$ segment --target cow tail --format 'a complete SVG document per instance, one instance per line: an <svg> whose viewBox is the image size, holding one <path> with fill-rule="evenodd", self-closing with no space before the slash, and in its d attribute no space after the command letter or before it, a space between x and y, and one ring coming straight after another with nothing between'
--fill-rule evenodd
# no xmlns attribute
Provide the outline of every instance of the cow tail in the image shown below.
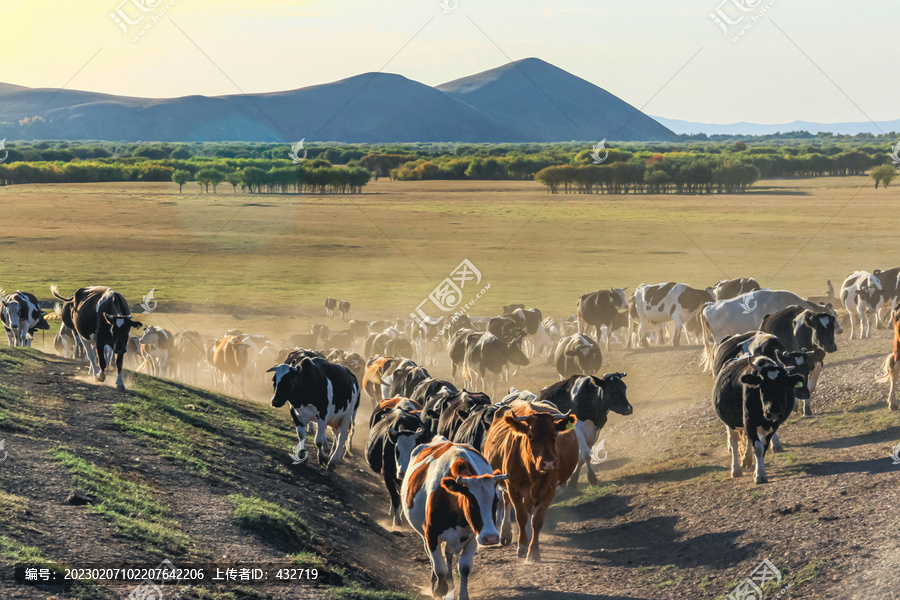
<svg viewBox="0 0 900 600"><path fill-rule="evenodd" d="M892 377L893 370L895 365L894 354L890 354L886 356L883 364L882 371L878 376L877 374L875 381L878 382L882 382L889 381Z"/></svg>
<svg viewBox="0 0 900 600"><path fill-rule="evenodd" d="M69 302L73 300L74 296L65 297L60 294L56 285L52 284L50 287L51 293L55 298L64 302Z"/></svg>
<svg viewBox="0 0 900 600"><path fill-rule="evenodd" d="M703 371L712 373L712 367L714 350L714 346L708 322L705 316L705 312L701 309L699 316L701 323L701 334L703 338L704 349L701 357L700 365Z"/></svg>

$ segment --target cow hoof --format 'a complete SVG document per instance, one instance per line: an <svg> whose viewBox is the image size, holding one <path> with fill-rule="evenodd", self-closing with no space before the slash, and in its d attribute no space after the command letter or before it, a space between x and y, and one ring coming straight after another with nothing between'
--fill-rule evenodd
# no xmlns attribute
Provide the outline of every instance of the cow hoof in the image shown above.
<svg viewBox="0 0 900 600"><path fill-rule="evenodd" d="M803 410L803 415L806 416L810 416L813 414L810 407L808 405L804 405Z"/></svg>
<svg viewBox="0 0 900 600"><path fill-rule="evenodd" d="M744 471L740 470L732 470L731 473L731 477L734 478L738 478L742 477Z"/></svg>
<svg viewBox="0 0 900 600"><path fill-rule="evenodd" d="M117 390L121 392L125 392L126 390L125 386L123 385L117 385Z"/></svg>
<svg viewBox="0 0 900 600"><path fill-rule="evenodd" d="M532 553L527 557L526 562L528 564L540 563L541 562L541 558L539 553Z"/></svg>
<svg viewBox="0 0 900 600"><path fill-rule="evenodd" d="M501 546L509 546L511 543L511 537L505 537L501 536L501 538L500 542Z"/></svg>
<svg viewBox="0 0 900 600"><path fill-rule="evenodd" d="M889 404L889 409L891 412L895 412L900 411L900 405L896 404Z"/></svg>
<svg viewBox="0 0 900 600"><path fill-rule="evenodd" d="M528 554L527 549L527 547L521 544L518 546L517 553L517 558L526 558L527 554Z"/></svg>
<svg viewBox="0 0 900 600"><path fill-rule="evenodd" d="M760 484L768 483L768 479L764 477L757 477L755 482L757 485Z"/></svg>
<svg viewBox="0 0 900 600"><path fill-rule="evenodd" d="M98 382L102 382L101 383L105 381L105 374L104 372L100 372L95 376Z"/></svg>
<svg viewBox="0 0 900 600"><path fill-rule="evenodd" d="M784 450L783 446L779 445L775 446L772 446L771 451L775 453L782 453L785 451Z"/></svg>

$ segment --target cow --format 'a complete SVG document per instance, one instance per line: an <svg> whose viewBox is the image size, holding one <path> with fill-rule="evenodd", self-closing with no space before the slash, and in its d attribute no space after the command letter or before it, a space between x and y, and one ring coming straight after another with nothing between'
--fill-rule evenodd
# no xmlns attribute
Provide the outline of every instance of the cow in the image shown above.
<svg viewBox="0 0 900 600"><path fill-rule="evenodd" d="M486 331L492 334L507 344L518 337L524 337L526 334L524 327L520 326L515 320L508 316L501 316L491 318L488 323Z"/></svg>
<svg viewBox="0 0 900 600"><path fill-rule="evenodd" d="M448 439L453 439L456 433L462 424L476 407L483 406L489 406L491 402L490 398L484 393L461 390L455 394L448 396L442 404L435 433Z"/></svg>
<svg viewBox="0 0 900 600"><path fill-rule="evenodd" d="M704 370L711 373L715 378L726 364L735 359L742 356L767 356L771 358L776 358L776 352L782 352L787 351L787 347L774 335L760 331L752 331L727 337L715 346L711 360L705 363L701 362Z"/></svg>
<svg viewBox="0 0 900 600"><path fill-rule="evenodd" d="M506 316L512 319L525 333L524 344L526 355L533 357L541 356L545 348L549 351L551 343L550 337L543 323L543 316L540 310L536 308L528 309L518 308L503 316Z"/></svg>
<svg viewBox="0 0 900 600"><path fill-rule="evenodd" d="M750 467L749 454L752 447L755 457L755 484L767 483L764 461L765 453L772 437L794 409L796 387L803 384L803 377L784 367L768 357L749 357L745 360L733 361L724 367L715 381L712 398L716 414L726 426L727 438L732 457L731 476L735 478L742 475L742 466ZM739 456L741 442L746 442L743 462Z"/></svg>
<svg viewBox="0 0 900 600"><path fill-rule="evenodd" d="M407 360L394 370L391 378L388 395L393 397L397 396L408 397L412 395L418 384L425 380L430 378L428 371L424 368L408 360Z"/></svg>
<svg viewBox="0 0 900 600"><path fill-rule="evenodd" d="M32 294L20 291L4 296L4 292L0 289L0 320L3 324L10 346L31 347L33 336L36 330L49 330L50 326L39 306L37 298Z"/></svg>
<svg viewBox="0 0 900 600"><path fill-rule="evenodd" d="M811 350L811 360L814 367L809 376L809 390L814 393L818 379L823 369L826 354L836 352L835 331L838 325L836 317L832 314L819 312L794 305L780 311L772 315L766 315L761 322L759 330L776 336L788 351ZM805 398L803 405L803 415L812 415L809 398Z"/></svg>
<svg viewBox="0 0 900 600"><path fill-rule="evenodd" d="M338 307L341 314L342 320L348 321L348 317L351 306L350 302L346 300L340 300Z"/></svg>
<svg viewBox="0 0 900 600"><path fill-rule="evenodd" d="M599 344L585 334L576 334L568 337L561 338L557 344L553 354L553 361L561 380L576 374L594 374L602 367L603 359Z"/></svg>
<svg viewBox="0 0 900 600"><path fill-rule="evenodd" d="M211 363L214 368L214 376L218 387L227 392L230 388L233 392L236 388L240 394L244 396L245 382L245 375L250 358L250 346L241 340L241 336L227 335L214 341L212 345L212 359ZM239 378L240 384L235 382L235 377Z"/></svg>
<svg viewBox="0 0 900 600"><path fill-rule="evenodd" d="M74 330L62 323L54 339L54 348L61 357L72 359L83 357L83 349L76 337Z"/></svg>
<svg viewBox="0 0 900 600"><path fill-rule="evenodd" d="M881 374L876 379L877 382L890 381L890 388L887 401L890 412L896 411L900 410L896 395L897 386L900 381L900 307L896 307L892 312L893 346L892 353L885 358Z"/></svg>
<svg viewBox="0 0 900 600"><path fill-rule="evenodd" d="M734 298L741 295L762 289L757 280L753 278L734 278L736 279L723 280L716 283L712 290L715 301Z"/></svg>
<svg viewBox="0 0 900 600"><path fill-rule="evenodd" d="M725 337L758 330L762 316L772 314L793 305L814 311L836 315L831 304L822 305L808 302L792 292L784 290L759 290L735 298L708 303L701 311L701 322L703 329L704 353L711 356L717 343L721 342ZM843 332L837 324L835 333Z"/></svg>
<svg viewBox="0 0 900 600"><path fill-rule="evenodd" d="M337 300L329 296L325 301L325 306L326 314L330 320L334 318L334 311L337 306Z"/></svg>
<svg viewBox="0 0 900 600"><path fill-rule="evenodd" d="M410 400L418 403L424 406L428 405L429 401L436 396L445 397L455 394L459 391L454 384L450 382L429 377L429 378L420 382L409 396Z"/></svg>
<svg viewBox="0 0 900 600"><path fill-rule="evenodd" d="M62 312L64 324L75 331L83 347L90 363L90 371L97 381L102 383L105 379L105 371L108 364L108 357L114 354L117 373L117 390L125 391L122 369L131 328L142 328L142 323L134 320L124 296L107 287L97 286L78 289L72 296L67 297L61 296L56 285L51 285L51 294L63 303Z"/></svg>
<svg viewBox="0 0 900 600"><path fill-rule="evenodd" d="M386 355L411 357L414 350L412 340L407 336L394 327L389 327L382 333L372 333L365 339L363 352L364 356Z"/></svg>
<svg viewBox="0 0 900 600"><path fill-rule="evenodd" d="M277 409L289 401L291 406L290 411L298 437L297 456L303 461L308 454L306 448L306 428L311 422L316 424L316 443L320 466L330 468L342 463L345 453L349 453L353 426L359 405L360 391L357 379L349 369L329 362L323 358L304 358L297 364L283 364L274 366L266 372L272 372L274 393L270 404ZM329 456L326 452L326 428L331 428L336 441Z"/></svg>
<svg viewBox="0 0 900 600"><path fill-rule="evenodd" d="M841 300L849 314L850 324L850 339L857 337L861 339L869 337L869 312L875 313L877 321L879 312L888 300L885 296L881 282L878 277L871 273L864 271L856 271L846 278L841 287Z"/></svg>
<svg viewBox="0 0 900 600"><path fill-rule="evenodd" d="M437 438L430 443L413 449L409 468L400 490L404 516L424 541L432 569L432 593L435 598L443 598L454 586L451 565L453 556L459 554L458 569L460 579L459 600L468 600L468 580L477 546L491 546L501 542L495 521L495 516L500 500L499 483L508 479L506 474L493 469L482 454L470 446L455 444L445 439Z"/></svg>
<svg viewBox="0 0 900 600"><path fill-rule="evenodd" d="M538 413L526 410L524 414L517 414L508 406L496 412L485 442L484 454L493 468L508 474L504 498L513 505L519 530L517 556L531 562L541 561L539 538L546 512L554 496L559 482L558 457L556 444L558 434L568 428L577 418L573 415ZM511 529L508 525L508 519L505 519L500 543L507 546L512 540Z"/></svg>
<svg viewBox="0 0 900 600"><path fill-rule="evenodd" d="M683 283L668 282L654 285L640 284L635 291L635 304L639 322L638 340L642 346L647 347L647 335L651 326L670 321L674 322L673 346L678 348L682 332L682 326L687 323L702 309L705 304L715 299L709 290L693 288Z"/></svg>
<svg viewBox="0 0 900 600"><path fill-rule="evenodd" d="M392 396L390 392L394 374L399 369L404 373L408 368L417 366L411 359L388 357L377 355L367 361L362 384L365 391L372 401L373 410L381 400Z"/></svg>
<svg viewBox="0 0 900 600"><path fill-rule="evenodd" d="M170 353L174 350L175 337L170 331L153 325L147 327L138 341L143 359L142 367L146 367L148 375L163 376L167 373L167 365Z"/></svg>
<svg viewBox="0 0 900 600"><path fill-rule="evenodd" d="M496 383L502 371L510 364L521 366L527 366L529 361L521 347L522 336L509 343L505 343L491 333L485 332L472 342L466 349L463 373L467 385L472 385L475 380L476 376L481 380L483 391L487 384L487 378L492 379L492 395L496 395Z"/></svg>
<svg viewBox="0 0 900 600"><path fill-rule="evenodd" d="M333 348L324 353L324 357L332 363L341 365L347 368L356 376L358 381L363 381L366 368L366 360L360 354L353 352L345 351L338 348Z"/></svg>
<svg viewBox="0 0 900 600"><path fill-rule="evenodd" d="M884 270L876 269L872 272L874 276L878 278L882 287L882 294L885 300L881 309L876 315L876 326L880 329L891 328L891 320L892 308L900 302L900 267Z"/></svg>
<svg viewBox="0 0 900 600"><path fill-rule="evenodd" d="M582 465L586 468L589 485L597 485L596 476L591 466L591 450L597 443L600 431L608 421L609 411L625 416L633 414L633 407L628 401L626 391L627 387L622 380L627 373L607 373L601 378L595 376L575 375L544 388L540 391L535 400L542 403L551 403L560 412L574 414L577 418L574 429L578 456L574 470L568 481L568 487L572 489L576 488Z"/></svg>
<svg viewBox="0 0 900 600"><path fill-rule="evenodd" d="M448 343L448 351L451 363L451 376L454 381L457 381L456 373L458 368L464 367L467 348L478 340L483 333L474 329L464 328L456 331L452 336Z"/></svg>
<svg viewBox="0 0 900 600"><path fill-rule="evenodd" d="M370 429L393 410L398 409L414 414L421 420L422 405L403 397L396 397L383 400L379 403L377 407L371 414L369 423Z"/></svg>
<svg viewBox="0 0 900 600"><path fill-rule="evenodd" d="M502 307L502 314L507 315L519 309L525 310L525 304L520 304L514 303L516 304L504 305Z"/></svg>
<svg viewBox="0 0 900 600"><path fill-rule="evenodd" d="M392 529L402 526L399 490L408 469L411 455L415 447L428 441L425 437L425 429L418 415L399 408L391 408L381 414L378 420L371 427L366 447L367 462L372 471L382 476L390 498L389 514L392 522Z"/></svg>
<svg viewBox="0 0 900 600"><path fill-rule="evenodd" d="M628 288L624 288L612 288L608 290L599 290L584 294L579 299L576 306L576 315L578 327L578 333L589 333L589 327L595 327L595 338L600 339L602 327L607 327L610 332L615 330L614 326L617 316L628 311L628 302L624 293ZM607 350L609 350L608 339L607 340Z"/></svg>
<svg viewBox="0 0 900 600"><path fill-rule="evenodd" d="M493 421L494 415L504 405L500 403L494 404L480 404L472 407L467 416L458 427L452 438L452 442L467 444L482 452L486 437Z"/></svg>
<svg viewBox="0 0 900 600"><path fill-rule="evenodd" d="M170 357L174 360L175 375L178 379L190 385L198 384L200 368L205 358L202 337L197 331L187 330L176 334L174 341L174 351Z"/></svg>

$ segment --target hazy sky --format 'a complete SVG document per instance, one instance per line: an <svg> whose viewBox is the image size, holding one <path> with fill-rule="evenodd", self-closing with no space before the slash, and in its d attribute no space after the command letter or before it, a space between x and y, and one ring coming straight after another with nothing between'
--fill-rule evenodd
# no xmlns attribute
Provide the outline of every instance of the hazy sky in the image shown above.
<svg viewBox="0 0 900 600"><path fill-rule="evenodd" d="M443 0L456 8L444 14L439 0L169 0L170 9L135 43L130 38L168 3L164 0L0 0L0 81L35 87L65 87L128 95L160 97L196 94L211 95L287 90L382 69L433 85L534 55L597 84L648 113L670 118L721 123L740 121L779 123L797 119L826 122L900 119L900 81L897 61L900 3L895 0L836 1L764 0L609 0L578 1L562 0ZM709 17L719 6L724 16L738 22L727 36ZM735 43L730 38L768 3L772 7ZM128 19L141 22L130 27L128 37L109 15L117 10Z"/></svg>

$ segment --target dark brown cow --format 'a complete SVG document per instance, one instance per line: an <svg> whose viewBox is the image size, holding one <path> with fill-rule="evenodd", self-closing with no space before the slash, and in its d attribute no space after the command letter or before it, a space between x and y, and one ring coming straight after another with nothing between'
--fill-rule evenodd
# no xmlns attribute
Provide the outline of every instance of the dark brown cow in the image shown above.
<svg viewBox="0 0 900 600"><path fill-rule="evenodd" d="M900 405L898 405L896 394L897 386L900 381L900 306L892 312L893 344L893 351L885 359L882 372L876 381L885 381L890 380L890 388L888 398L888 406L890 411L896 411L900 410Z"/></svg>

